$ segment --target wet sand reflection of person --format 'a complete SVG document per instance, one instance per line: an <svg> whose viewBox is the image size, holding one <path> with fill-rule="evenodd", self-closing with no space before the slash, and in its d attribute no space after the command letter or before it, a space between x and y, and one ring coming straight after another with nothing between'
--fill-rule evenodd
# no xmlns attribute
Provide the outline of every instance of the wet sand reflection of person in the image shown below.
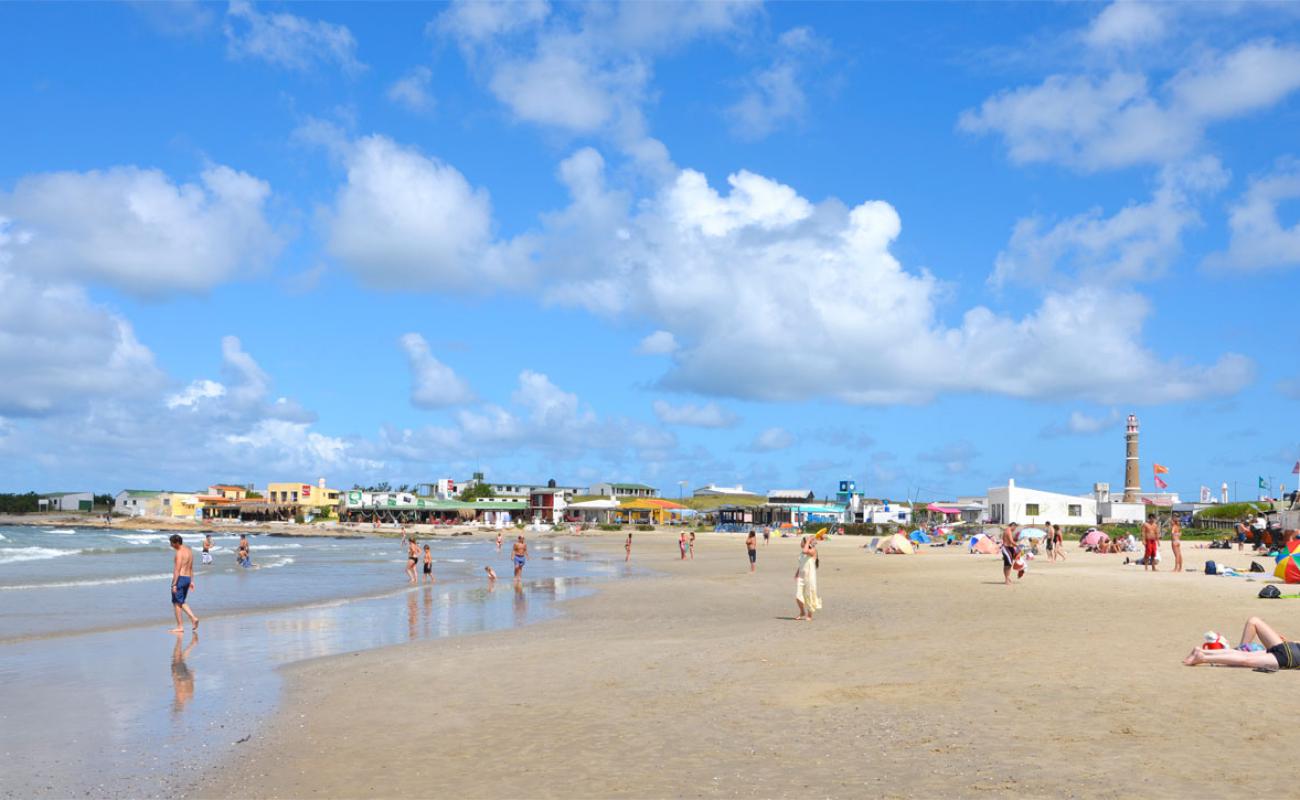
<svg viewBox="0 0 1300 800"><path fill-rule="evenodd" d="M428 638L430 631L430 625L432 617L433 603L432 585L426 585L423 590L422 603L422 625L424 636Z"/></svg>
<svg viewBox="0 0 1300 800"><path fill-rule="evenodd" d="M514 610L514 620L516 625L522 625L526 622L527 614L527 602L522 583L517 581L513 584L515 593L513 606Z"/></svg>
<svg viewBox="0 0 1300 800"><path fill-rule="evenodd" d="M173 713L181 713L186 705L194 696L194 677L185 660L190 654L199 641L196 633L192 638L190 644L182 649L183 636L177 637L175 643L171 659L171 670L174 693Z"/></svg>
<svg viewBox="0 0 1300 800"><path fill-rule="evenodd" d="M409 640L413 641L417 638L418 624L418 609L416 597L413 592L407 592L407 599L408 621L408 636Z"/></svg>

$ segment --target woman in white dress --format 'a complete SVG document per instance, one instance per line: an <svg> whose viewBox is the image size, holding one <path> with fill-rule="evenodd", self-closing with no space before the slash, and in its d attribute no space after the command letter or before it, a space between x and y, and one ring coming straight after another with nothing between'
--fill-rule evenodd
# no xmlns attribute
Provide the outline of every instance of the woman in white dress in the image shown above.
<svg viewBox="0 0 1300 800"><path fill-rule="evenodd" d="M799 612L798 620L812 621L815 610L820 610L822 606L817 589L817 575L818 557L815 538L805 536L801 542L801 556L795 575L796 588L795 597Z"/></svg>

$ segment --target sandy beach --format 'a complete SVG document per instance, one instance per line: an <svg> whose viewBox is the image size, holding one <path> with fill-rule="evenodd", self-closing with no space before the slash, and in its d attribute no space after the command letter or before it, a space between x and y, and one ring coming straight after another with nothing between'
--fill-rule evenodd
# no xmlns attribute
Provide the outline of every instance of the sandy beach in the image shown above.
<svg viewBox="0 0 1300 800"><path fill-rule="evenodd" d="M229 763L211 771L195 792L204 797L693 797L999 795L1103 797L1286 793L1294 779L1280 764L1294 715L1285 698L1295 675L1181 666L1180 660L1208 628L1236 638L1247 615L1261 614L1284 632L1300 635L1300 606L1255 599L1262 582L1191 574L1146 574L1115 556L1093 556L1070 546L1065 564L1036 561L1021 585L1002 587L999 560L948 548L910 557L870 555L852 537L823 543L820 584L825 607L813 623L794 622L793 575L798 543L779 539L760 549L758 574L749 575L741 537L702 533L694 561L680 562L672 534L636 534L633 563L654 571L649 577L603 583L595 595L563 604L564 617L521 629L414 644L300 663L287 668L288 689L275 719ZM1246 568L1249 555L1188 548L1187 565L1199 570L1207 557ZM622 557L621 536L581 537L580 546Z"/></svg>

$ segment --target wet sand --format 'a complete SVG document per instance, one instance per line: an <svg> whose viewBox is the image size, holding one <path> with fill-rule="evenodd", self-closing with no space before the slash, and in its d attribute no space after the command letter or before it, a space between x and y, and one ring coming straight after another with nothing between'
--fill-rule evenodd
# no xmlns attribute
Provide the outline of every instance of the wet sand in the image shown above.
<svg viewBox="0 0 1300 800"><path fill-rule="evenodd" d="M680 562L669 534L637 534L633 563L658 571L656 576L607 584L591 597L564 604L565 617L525 629L410 645L288 667L289 691L272 724L244 749L239 765L211 772L196 793L212 797L693 797L995 795L1102 797L1288 793L1294 778L1284 765L1295 713L1288 698L1300 674L1180 666L1180 658L1212 627L1235 640L1246 616L1259 612L1284 631L1300 636L1300 607L1255 599L1262 582L1190 574L1144 574L1118 557L1084 554L1071 545L1064 565L1035 561L1023 584L1004 588L998 558L932 548L914 557L868 555L853 538L824 544L820 582L825 608L812 623L791 621L796 542L781 539L760 550L758 574L749 575L741 537L701 534L694 562ZM1188 547L1187 564L1199 569L1207 557L1245 568L1249 557ZM583 546L621 554L621 537L582 537Z"/></svg>

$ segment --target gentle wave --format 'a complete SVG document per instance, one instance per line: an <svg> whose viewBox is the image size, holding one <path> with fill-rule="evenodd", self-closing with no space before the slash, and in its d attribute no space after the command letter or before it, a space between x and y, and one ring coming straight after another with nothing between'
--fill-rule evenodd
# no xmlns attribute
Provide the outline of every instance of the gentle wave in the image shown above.
<svg viewBox="0 0 1300 800"><path fill-rule="evenodd" d="M27 590L80 587L87 587L131 583L147 581L163 580L171 577L171 573L161 573L157 574L129 576L113 578L78 580L31 584L9 585L0 585L0 591Z"/></svg>
<svg viewBox="0 0 1300 800"><path fill-rule="evenodd" d="M5 564L36 560L44 560L77 553L79 550L63 550L39 547L12 548L0 549L0 564Z"/></svg>
<svg viewBox="0 0 1300 800"><path fill-rule="evenodd" d="M53 534L62 534L67 535L76 533L76 530L72 529L45 529L43 532Z"/></svg>

